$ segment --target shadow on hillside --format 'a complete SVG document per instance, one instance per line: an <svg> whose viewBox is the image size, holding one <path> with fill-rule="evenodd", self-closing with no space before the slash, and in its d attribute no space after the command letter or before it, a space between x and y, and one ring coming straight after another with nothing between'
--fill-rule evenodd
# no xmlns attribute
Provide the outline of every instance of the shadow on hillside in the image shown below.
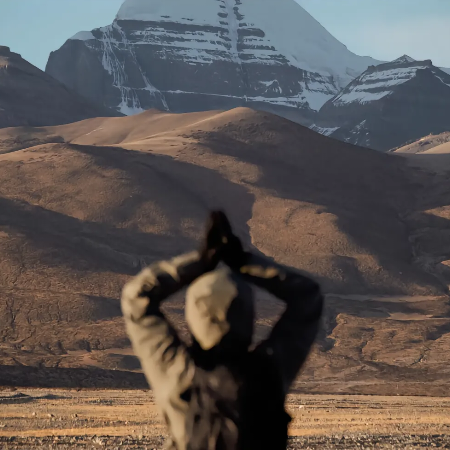
<svg viewBox="0 0 450 450"><path fill-rule="evenodd" d="M70 148L95 158L96 162L99 166L121 170L127 174L132 183L158 205L173 226L171 231L179 235L179 225L184 221L191 219L197 223L199 230L203 232L204 220L209 210L216 209L224 209L244 240L250 245L249 229L247 222L251 219L254 196L244 187L229 181L217 172L200 166L177 160L169 156L152 154L115 147L100 147L70 144ZM123 214L130 214L127 205L121 205L120 210L116 211L117 220L121 220Z"/></svg>
<svg viewBox="0 0 450 450"><path fill-rule="evenodd" d="M39 252L40 261L49 266L65 266L80 271L99 272L110 271L115 273L134 274L143 266L161 258L166 258L197 247L198 243L182 231L182 223L191 221L201 236L208 210L215 208L223 208L228 211L235 227L249 245L250 240L247 222L252 217L253 196L243 187L230 182L214 171L190 164L177 161L169 157L125 150L120 148L112 148L71 145L71 149L94 157L99 167L119 169L138 194L128 200L110 213L108 223L82 220L16 199L0 197L0 227L25 236ZM141 205L149 201L154 202L168 224L168 229L161 234L145 233L132 227L120 228L114 224L126 223L133 218ZM143 224L152 224L152 217L142 217Z"/></svg>
<svg viewBox="0 0 450 450"><path fill-rule="evenodd" d="M229 124L215 132L201 132L194 135L198 142L217 153L234 157L258 166L263 176L255 183L260 187L271 191L281 198L323 206L325 212L335 215L340 229L350 237L363 254L365 248L368 255L374 255L380 265L396 282L388 289L391 294L405 293L403 286L427 286L431 293L445 292L445 288L437 279L413 265L414 256L408 239L410 230L400 218L402 213L413 210L424 186L423 181L410 176L410 170L400 157L363 149L319 136L309 130L273 121L268 121L262 125ZM346 272L354 273L355 281L359 278L359 268L346 255L336 255L341 260ZM371 285L372 292L386 293L387 281L384 286ZM450 192L442 199L441 205L450 202ZM359 280L360 291L364 293L364 283ZM280 131L279 126L287 128Z"/></svg>
<svg viewBox="0 0 450 450"><path fill-rule="evenodd" d="M0 365L0 386L23 388L29 387L44 388L78 388L101 389L148 389L148 385L143 374L130 372L97 369L59 368L42 368L22 366L10 366ZM19 397L16 402L20 402Z"/></svg>

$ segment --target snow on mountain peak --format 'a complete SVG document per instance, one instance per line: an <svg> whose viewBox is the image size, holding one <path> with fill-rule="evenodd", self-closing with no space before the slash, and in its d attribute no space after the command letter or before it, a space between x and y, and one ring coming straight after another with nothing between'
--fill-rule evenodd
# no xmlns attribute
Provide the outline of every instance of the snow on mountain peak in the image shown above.
<svg viewBox="0 0 450 450"><path fill-rule="evenodd" d="M89 40L96 39L94 35L93 35L91 31L80 31L70 38L70 40L79 40L84 41Z"/></svg>
<svg viewBox="0 0 450 450"><path fill-rule="evenodd" d="M115 19L121 21L126 20L145 21L155 23L169 22L190 25L197 24L223 28L225 22L230 31L230 37L232 44L240 38L246 48L240 50L240 58L249 63L254 57L267 63L280 62L281 59L293 66L307 71L333 77L339 88L343 87L372 64L380 63L369 57L360 57L349 51L346 46L333 37L328 31L294 0L277 0L275 8L272 0L125 0ZM245 33L254 29L259 30L260 38L255 40L255 36L245 37ZM252 46L260 48L255 51ZM237 51L237 44L233 48ZM219 32L212 30L213 34Z"/></svg>
<svg viewBox="0 0 450 450"><path fill-rule="evenodd" d="M417 61L415 60L406 54L398 58L391 62L394 63L411 63Z"/></svg>
<svg viewBox="0 0 450 450"><path fill-rule="evenodd" d="M103 103L126 114L136 113L151 107L182 112L200 109L219 109L245 105L260 107L297 116L306 121L345 86L370 66L381 63L373 58L354 55L294 0L188 0L125 0L111 25L88 32L79 32L57 52L53 52L47 70L58 79L70 80L69 86L77 85L89 99L93 92L105 92ZM102 64L96 70L105 71L89 81L97 87L89 87L74 78L86 79L85 68L76 61L83 60L82 54L90 60L93 54ZM56 61L66 52L80 54L70 66ZM73 40L84 41L84 46L73 44ZM94 78L106 85L100 88Z"/></svg>
<svg viewBox="0 0 450 450"><path fill-rule="evenodd" d="M407 67L396 67L398 60L392 63L382 64L374 68L370 68L364 73L356 79L336 97L331 101L337 105L341 105L355 102L363 104L378 100L391 94L395 86L402 84L410 80L416 76L418 70L423 70L428 68L427 61L418 61L412 60Z"/></svg>
<svg viewBox="0 0 450 450"><path fill-rule="evenodd" d="M390 63L386 63L370 67L362 74L353 81L335 97L324 106L324 110L330 111L334 108L345 107L352 105L352 108L357 108L356 104L363 105L367 105L380 100L389 101L388 98L396 93L399 86L409 82L415 79L415 85L422 82L424 86L429 86L433 89L437 86L444 86L450 89L450 78L447 73L432 65L431 60L417 61L405 55ZM450 95L448 90L446 95Z"/></svg>

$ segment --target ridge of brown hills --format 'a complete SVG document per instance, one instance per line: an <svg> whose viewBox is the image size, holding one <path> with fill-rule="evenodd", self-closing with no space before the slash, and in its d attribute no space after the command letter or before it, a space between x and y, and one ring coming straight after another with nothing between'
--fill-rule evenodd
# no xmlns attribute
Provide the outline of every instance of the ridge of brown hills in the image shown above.
<svg viewBox="0 0 450 450"><path fill-rule="evenodd" d="M450 142L450 130L442 133L436 134L430 134L419 139L413 140L408 142L397 148L391 150L391 152L404 153L409 153L413 154L425 152L443 144Z"/></svg>
<svg viewBox="0 0 450 450"><path fill-rule="evenodd" d="M327 311L320 339L296 387L300 392L445 395L449 388L450 311L448 293L450 277L450 162L441 154L428 154L426 162L410 160L406 154L382 153L336 141L269 113L240 108L228 111L173 114L150 111L131 117L90 119L66 125L39 128L19 127L0 130L0 381L0 385L14 385L116 387L145 385L123 329L118 300L124 282L146 264L196 247L209 208L224 208L248 247L310 273L320 281L327 295ZM260 291L258 337L264 336L283 306ZM185 337L182 296L166 304L165 309Z"/></svg>

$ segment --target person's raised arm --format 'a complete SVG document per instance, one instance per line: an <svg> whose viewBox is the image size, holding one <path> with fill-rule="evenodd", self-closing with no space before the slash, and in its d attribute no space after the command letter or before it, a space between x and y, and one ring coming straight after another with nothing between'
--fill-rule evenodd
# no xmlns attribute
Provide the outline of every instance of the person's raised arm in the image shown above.
<svg viewBox="0 0 450 450"><path fill-rule="evenodd" d="M148 381L158 395L169 394L171 389L189 375L188 367L192 366L189 360L186 347L179 338L176 332L160 309L161 303L166 299L188 285L198 277L215 268L218 262L218 255L221 244L221 235L217 230L217 213L212 213L210 218L205 239L200 250L179 256L169 260L156 263L143 270L124 287L121 299L121 305L126 324L126 328L135 353L138 357Z"/></svg>
<svg viewBox="0 0 450 450"><path fill-rule="evenodd" d="M241 275L249 282L265 290L286 303L286 310L274 327L268 339L260 344L255 351L265 351L273 360L280 371L286 393L294 380L307 357L318 332L323 306L323 296L318 283L294 269L273 262L267 258L244 251L240 241L231 231L231 226L227 238L228 245L222 255L224 262Z"/></svg>

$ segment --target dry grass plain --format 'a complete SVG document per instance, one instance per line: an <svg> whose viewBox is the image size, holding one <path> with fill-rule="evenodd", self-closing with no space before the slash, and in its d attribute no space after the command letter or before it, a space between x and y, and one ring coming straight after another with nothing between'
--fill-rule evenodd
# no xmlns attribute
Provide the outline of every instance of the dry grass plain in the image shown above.
<svg viewBox="0 0 450 450"><path fill-rule="evenodd" d="M151 392L144 390L52 390L27 389L18 391L0 391L0 447L6 449L44 448L65 449L93 449L98 448L119 449L162 449L166 438L166 430L160 419ZM450 398L417 397L349 396L333 396L292 394L288 398L287 407L293 419L290 430L289 448L339 448L343 449L362 448L389 448L402 449L415 448L450 447Z"/></svg>

